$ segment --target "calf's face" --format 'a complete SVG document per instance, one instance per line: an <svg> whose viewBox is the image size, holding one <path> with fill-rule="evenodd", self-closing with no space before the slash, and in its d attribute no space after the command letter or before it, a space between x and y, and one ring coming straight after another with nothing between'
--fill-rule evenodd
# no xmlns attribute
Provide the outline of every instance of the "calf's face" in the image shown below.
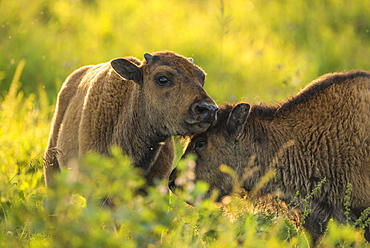
<svg viewBox="0 0 370 248"><path fill-rule="evenodd" d="M209 186L209 191L205 197L209 197L214 190L218 193L218 200L232 192L235 185L242 175L247 161L241 155L241 151L245 145L241 140L244 135L244 126L250 111L250 105L242 103L233 108L229 106L221 108L218 112L217 122L205 132L197 135L193 136L185 151L184 156L185 157L191 154L196 156L195 175L195 180L205 181ZM170 175L169 185L172 191L182 186L177 184L178 171L175 168ZM227 165L230 169L225 169L222 165Z"/></svg>
<svg viewBox="0 0 370 248"><path fill-rule="evenodd" d="M203 70L194 64L192 59L185 58L172 52L159 52L152 54L144 54L145 60L141 65L136 65L125 59L118 59L111 61L111 65L117 73L126 79L132 80L140 85L140 90L139 103L144 110L145 120L151 123L155 123L156 130L152 131L165 135L191 135L203 132L216 120L216 112L218 108L214 101L207 95L203 88L205 78L205 74Z"/></svg>

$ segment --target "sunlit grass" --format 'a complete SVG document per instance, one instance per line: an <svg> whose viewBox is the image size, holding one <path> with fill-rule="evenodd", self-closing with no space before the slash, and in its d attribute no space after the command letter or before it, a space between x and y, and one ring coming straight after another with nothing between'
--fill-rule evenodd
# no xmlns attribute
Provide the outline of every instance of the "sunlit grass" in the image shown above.
<svg viewBox="0 0 370 248"><path fill-rule="evenodd" d="M315 1L244 1L240 0L226 1L207 0L203 1L120 1L84 0L78 1L50 0L20 1L0 1L0 216L0 247L246 247L308 247L307 235L300 229L296 230L288 219L290 211L279 207L277 212L264 208L263 203L252 198L230 197L224 206L216 205L210 201L198 202L195 208L185 204L185 200L199 197L206 189L205 184L189 185L189 191L176 196L165 191L167 182L160 182L145 196L136 193L142 184L140 173L133 170L128 160L116 150L112 158L106 159L93 155L87 158L85 171L91 177L79 177L74 181L67 180L67 171L59 176L59 188L54 192L47 192L44 186L42 171L42 158L46 145L57 92L66 76L82 65L104 62L116 57L132 55L142 59L143 53L166 49L191 57L208 72L205 89L218 102L241 100L256 101L278 101L290 95L315 78L327 72L355 69L369 70L370 18L366 10L370 4L368 0L348 3L336 0ZM366 247L362 231L350 225L340 225L331 220L327 233L322 242L323 246ZM97 201L107 195L113 197L118 205L116 209L101 208ZM177 158L182 154L180 145L177 150Z"/></svg>
<svg viewBox="0 0 370 248"><path fill-rule="evenodd" d="M230 197L222 204L215 204L210 200L200 201L194 206L186 205L185 200L194 201L208 189L202 183L188 187L189 191L175 195L167 191L167 182L163 181L148 190L148 195L141 195L138 190L144 184L140 171L132 168L129 160L121 154L118 149L112 149L112 158L104 158L95 154L89 155L81 165L81 174L71 171L64 171L58 177L58 186L56 190L47 192L42 181L42 155L49 125L50 111L41 111L42 104L33 97L25 97L17 88L16 74L10 92L1 103L3 107L1 115L10 121L2 122L0 142L9 145L8 149L3 149L1 169L0 192L0 246L7 247L175 247L309 247L308 236L301 230L296 230L282 209L275 211L264 207L262 203L247 198L247 200L235 195ZM342 244L342 247L365 247L363 233L351 226L340 226L332 222L323 241L324 245ZM108 195L115 204L113 208L103 207L98 203ZM191 160L186 160L179 163L179 168L187 168ZM21 63L17 72L21 74ZM39 94L44 95L42 87Z"/></svg>
<svg viewBox="0 0 370 248"><path fill-rule="evenodd" d="M35 92L38 83L45 85L50 99L53 100L62 82L71 71L83 65L103 62L119 56L133 55L142 59L144 53L166 49L191 57L208 72L206 90L219 102L244 99L255 100L281 100L324 73L354 69L370 69L368 60L370 40L370 17L365 10L370 3L369 0L361 1L348 5L336 0L318 1L272 1L268 0L250 1L237 0L233 1L212 0L171 2L159 0L141 2L133 1L116 1L86 0L82 1L46 0L29 1L0 1L0 54L0 69L4 78L0 88L2 92L8 89L16 67L22 59L28 61L21 79L25 93Z"/></svg>

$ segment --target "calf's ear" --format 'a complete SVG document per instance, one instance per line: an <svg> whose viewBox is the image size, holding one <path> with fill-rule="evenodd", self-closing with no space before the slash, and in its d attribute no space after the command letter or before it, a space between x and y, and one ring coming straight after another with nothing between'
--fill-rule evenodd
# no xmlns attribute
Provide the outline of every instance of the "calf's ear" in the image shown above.
<svg viewBox="0 0 370 248"><path fill-rule="evenodd" d="M124 79L128 80L132 80L138 84L142 84L142 76L141 69L136 65L128 60L121 58L117 59L115 59L110 62L112 68L114 69L116 73Z"/></svg>
<svg viewBox="0 0 370 248"><path fill-rule="evenodd" d="M250 111L250 105L246 103L240 103L233 108L232 112L231 112L227 121L227 128L229 135L235 137L233 138L238 139L242 133L244 128L244 126L249 115Z"/></svg>

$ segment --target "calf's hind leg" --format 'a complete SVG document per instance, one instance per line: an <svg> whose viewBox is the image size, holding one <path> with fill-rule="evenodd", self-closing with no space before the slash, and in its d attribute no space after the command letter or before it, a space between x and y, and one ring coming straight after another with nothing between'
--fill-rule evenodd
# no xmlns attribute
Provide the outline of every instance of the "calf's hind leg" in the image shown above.
<svg viewBox="0 0 370 248"><path fill-rule="evenodd" d="M312 212L308 214L304 221L303 227L309 232L313 241L314 245L317 244L324 233L326 231L327 225L332 215L332 212L327 206L319 205L312 209Z"/></svg>
<svg viewBox="0 0 370 248"><path fill-rule="evenodd" d="M365 231L365 238L369 243L370 241L370 226L367 226L366 230Z"/></svg>

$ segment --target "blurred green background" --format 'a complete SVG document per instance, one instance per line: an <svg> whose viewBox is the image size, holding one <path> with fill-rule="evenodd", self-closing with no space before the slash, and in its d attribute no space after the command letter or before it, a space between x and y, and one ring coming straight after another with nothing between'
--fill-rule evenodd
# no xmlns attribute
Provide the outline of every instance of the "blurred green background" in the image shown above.
<svg viewBox="0 0 370 248"><path fill-rule="evenodd" d="M8 90L17 66L23 58L26 62L20 81L26 94L36 92L40 85L46 89L49 100L53 103L60 87L67 75L80 66L108 61L113 58L130 55L143 59L143 53L161 50L170 50L195 59L195 63L203 67L208 74L205 88L217 102L241 100L256 101L275 101L283 99L324 73L357 69L370 70L370 1L328 0L288 0L284 1L268 0L247 1L243 0L224 1L214 0L183 0L179 1L149 0L142 1L132 0L119 1L87 0L18 0L14 1L0 0L0 95L4 96Z"/></svg>
<svg viewBox="0 0 370 248"><path fill-rule="evenodd" d="M235 247L308 247L308 242L302 229L294 230L282 213L284 208L272 213L259 212L256 201L247 202L235 196L225 210L207 201L192 209L185 205L183 198L166 193L167 181L152 189L147 197L134 194L140 181L128 161L119 156L104 160L95 158L89 161L95 176L84 182L71 183L66 176L67 171L61 174L59 191L46 193L43 178L43 157L57 93L66 77L74 70L84 65L100 63L119 57L131 55L142 59L145 52L171 50L195 60L208 73L205 89L218 103L244 100L252 102L277 102L296 92L317 77L329 72L357 69L370 70L370 0L353 1L347 0L235 0L231 1L215 0L147 0L143 1L133 0L0 0L0 247ZM322 247L367 247L361 231L349 225L337 224L331 221ZM95 190L99 192L109 190L123 202L115 214L85 201ZM205 191L205 185L197 184L189 194L194 197ZM107 224L116 221L123 226L113 234ZM177 165L182 148L177 142ZM50 215L51 209L57 213Z"/></svg>

